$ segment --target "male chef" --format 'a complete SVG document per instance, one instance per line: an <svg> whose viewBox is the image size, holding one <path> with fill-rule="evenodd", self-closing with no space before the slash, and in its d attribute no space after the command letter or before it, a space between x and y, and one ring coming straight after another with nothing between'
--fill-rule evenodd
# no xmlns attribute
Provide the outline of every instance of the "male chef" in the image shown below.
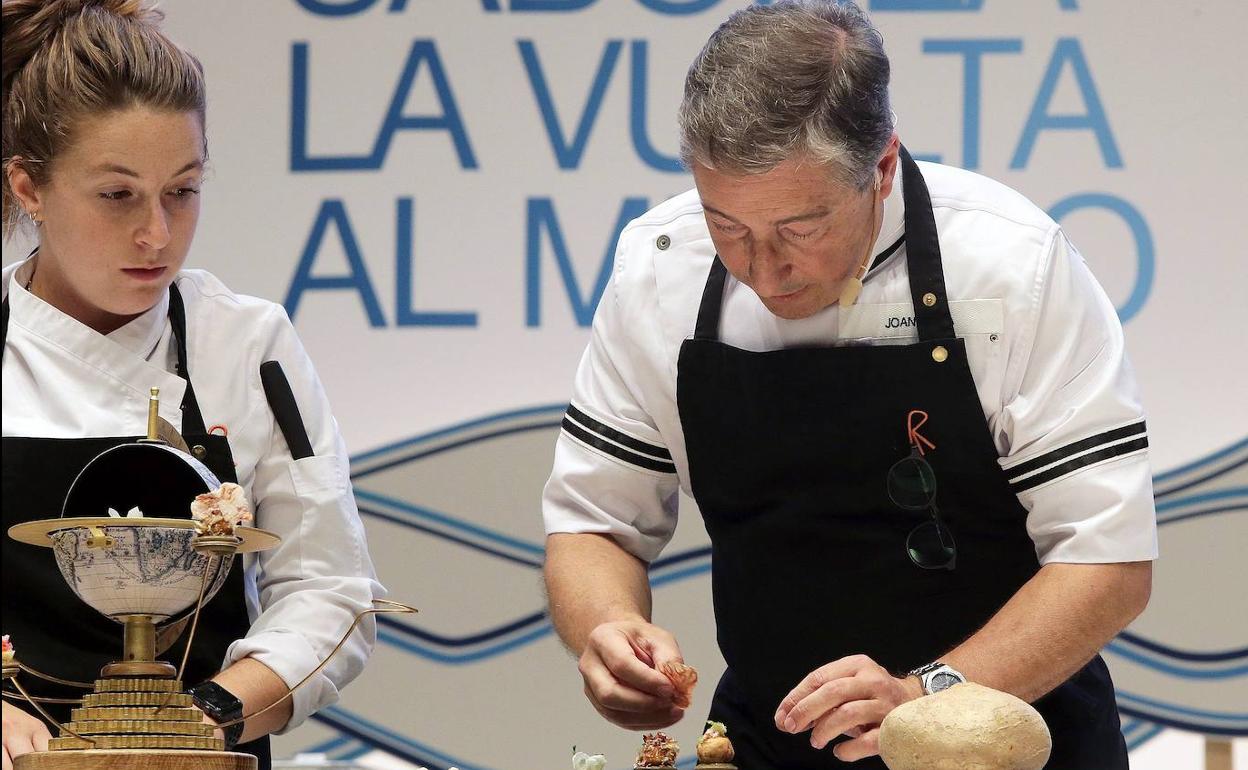
<svg viewBox="0 0 1248 770"><path fill-rule="evenodd" d="M711 540L713 597L719 644L728 667L714 695L710 717L727 724L742 768L805 768L884 767L878 758L878 726L892 708L965 680L1031 701L1046 719L1055 742L1049 768L1111 770L1128 767L1112 684L1098 650L1146 607L1157 548L1145 423L1115 310L1060 226L1020 194L974 173L912 160L895 131L888 90L890 70L879 32L854 4L809 0L739 10L714 33L689 70L679 115L682 152L697 186L633 221L620 236L613 273L580 365L542 504L548 538L545 573L555 628L580 660L586 695L606 720L634 730L669 726L683 715L659 666L682 658L674 635L652 623L647 567L674 533L680 489L694 497Z"/></svg>

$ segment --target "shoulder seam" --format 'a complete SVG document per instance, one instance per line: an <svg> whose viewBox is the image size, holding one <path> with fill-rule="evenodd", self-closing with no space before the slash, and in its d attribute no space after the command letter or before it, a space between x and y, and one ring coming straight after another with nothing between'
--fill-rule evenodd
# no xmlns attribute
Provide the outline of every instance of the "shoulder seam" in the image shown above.
<svg viewBox="0 0 1248 770"><path fill-rule="evenodd" d="M983 204L977 203L973 204L968 202L953 199L934 197L932 201L933 208L946 208L966 212L974 212L987 214L1020 226L1046 233L1057 225L1053 222L1033 222L1023 221L994 208L985 208Z"/></svg>

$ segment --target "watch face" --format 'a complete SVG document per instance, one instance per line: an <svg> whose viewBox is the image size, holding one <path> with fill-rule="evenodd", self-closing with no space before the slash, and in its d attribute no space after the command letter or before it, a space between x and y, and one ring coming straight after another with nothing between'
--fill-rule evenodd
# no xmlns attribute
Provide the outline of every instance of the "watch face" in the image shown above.
<svg viewBox="0 0 1248 770"><path fill-rule="evenodd" d="M942 671L933 674L929 681L929 690L933 693L942 691L962 681L957 675L948 672Z"/></svg>

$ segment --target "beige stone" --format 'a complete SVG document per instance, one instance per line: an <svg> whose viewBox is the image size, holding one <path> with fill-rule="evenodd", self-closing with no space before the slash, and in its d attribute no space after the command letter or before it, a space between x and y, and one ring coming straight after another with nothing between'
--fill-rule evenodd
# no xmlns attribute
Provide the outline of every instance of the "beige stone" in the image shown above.
<svg viewBox="0 0 1248 770"><path fill-rule="evenodd" d="M882 723L879 744L881 757L891 770L1041 770L1049 758L1052 744L1048 728L1040 714L1030 705L1014 696L973 683L965 683L902 705L893 710Z"/></svg>

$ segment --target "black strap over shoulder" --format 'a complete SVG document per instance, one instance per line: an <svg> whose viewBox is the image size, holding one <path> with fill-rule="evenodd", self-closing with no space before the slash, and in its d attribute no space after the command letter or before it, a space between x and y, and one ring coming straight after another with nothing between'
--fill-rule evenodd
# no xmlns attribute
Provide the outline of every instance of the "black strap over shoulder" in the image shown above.
<svg viewBox="0 0 1248 770"><path fill-rule="evenodd" d="M951 339L956 336L949 308L938 236L928 189L917 165L903 145L900 149L905 209L905 232L907 256L907 269L919 338L923 341Z"/></svg>
<svg viewBox="0 0 1248 770"><path fill-rule="evenodd" d="M203 435L207 432L194 390L188 366L186 323L184 302L175 281L169 285L169 317L177 352L176 373L187 382L181 406L183 413L182 435Z"/></svg>
<svg viewBox="0 0 1248 770"><path fill-rule="evenodd" d="M719 330L724 289L726 284L727 270L717 254L712 263L701 301L695 329L694 339L716 341L719 337Z"/></svg>

